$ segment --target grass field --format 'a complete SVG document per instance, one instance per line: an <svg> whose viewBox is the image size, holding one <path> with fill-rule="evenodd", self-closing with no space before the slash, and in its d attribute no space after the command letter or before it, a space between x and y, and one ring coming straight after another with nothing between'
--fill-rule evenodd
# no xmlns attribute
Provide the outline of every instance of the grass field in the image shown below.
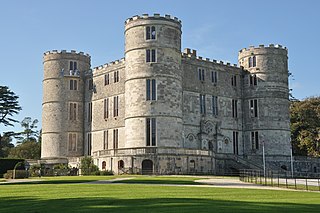
<svg viewBox="0 0 320 213"><path fill-rule="evenodd" d="M176 212L197 212L273 212L319 212L320 206L320 193L309 192L244 189L210 188L197 187L193 186L170 186L156 185L156 183L167 184L183 183L184 184L192 184L194 178L184 177L149 177L139 176L131 180L131 184L83 184L83 182L105 179L116 178L112 176L108 177L103 176L90 176L86 177L70 177L42 178L41 184L34 183L22 184L0 184L0 212L28 212L32 213L41 212ZM155 183L152 185L148 184L144 185L142 183ZM134 180L139 183L134 185Z"/></svg>

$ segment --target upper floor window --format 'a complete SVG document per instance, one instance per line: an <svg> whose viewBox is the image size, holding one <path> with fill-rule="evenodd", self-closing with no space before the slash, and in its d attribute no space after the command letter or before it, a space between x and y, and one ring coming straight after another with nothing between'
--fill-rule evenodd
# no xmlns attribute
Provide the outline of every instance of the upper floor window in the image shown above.
<svg viewBox="0 0 320 213"><path fill-rule="evenodd" d="M114 74L114 83L119 82L119 71L115 71Z"/></svg>
<svg viewBox="0 0 320 213"><path fill-rule="evenodd" d="M88 122L91 122L92 120L92 102L88 103L88 115L87 116Z"/></svg>
<svg viewBox="0 0 320 213"><path fill-rule="evenodd" d="M256 150L259 149L259 142L258 131L252 131L251 134L251 138L252 150Z"/></svg>
<svg viewBox="0 0 320 213"><path fill-rule="evenodd" d="M77 70L77 62L75 61L70 61L69 68L69 70L73 70L73 71Z"/></svg>
<svg viewBox="0 0 320 213"><path fill-rule="evenodd" d="M104 75L104 85L109 85L110 81L109 73L108 73Z"/></svg>
<svg viewBox="0 0 320 213"><path fill-rule="evenodd" d="M107 119L109 116L109 98L105 98L107 99L104 99L104 119Z"/></svg>
<svg viewBox="0 0 320 213"><path fill-rule="evenodd" d="M88 88L89 90L93 90L93 79L89 79L88 82Z"/></svg>
<svg viewBox="0 0 320 213"><path fill-rule="evenodd" d="M72 78L69 82L69 89L72 90L78 90L78 80L74 80Z"/></svg>
<svg viewBox="0 0 320 213"><path fill-rule="evenodd" d="M237 118L238 116L238 100L233 99L232 102L232 116L233 118Z"/></svg>
<svg viewBox="0 0 320 213"><path fill-rule="evenodd" d="M69 103L69 120L71 120L76 121L78 116L78 103Z"/></svg>
<svg viewBox="0 0 320 213"><path fill-rule="evenodd" d="M113 108L114 112L113 114L115 118L116 116L117 118L119 111L119 96L114 96Z"/></svg>
<svg viewBox="0 0 320 213"><path fill-rule="evenodd" d="M235 131L233 131L233 153L236 155L240 154L239 153L239 132Z"/></svg>
<svg viewBox="0 0 320 213"><path fill-rule="evenodd" d="M253 56L249 57L249 68L252 67L256 67L256 56Z"/></svg>
<svg viewBox="0 0 320 213"><path fill-rule="evenodd" d="M103 148L104 150L108 149L108 130L104 131L103 135L104 133L103 138Z"/></svg>
<svg viewBox="0 0 320 213"><path fill-rule="evenodd" d="M77 149L77 134L75 133L69 133L68 138L68 150L71 151L76 151Z"/></svg>
<svg viewBox="0 0 320 213"><path fill-rule="evenodd" d="M156 30L155 26L147 26L146 29L146 40L152 40L156 39Z"/></svg>
<svg viewBox="0 0 320 213"><path fill-rule="evenodd" d="M235 75L234 74L231 78L231 85L235 87L237 86L237 76Z"/></svg>
<svg viewBox="0 0 320 213"><path fill-rule="evenodd" d="M156 49L146 49L146 62L156 62Z"/></svg>
<svg viewBox="0 0 320 213"><path fill-rule="evenodd" d="M256 86L257 84L257 78L255 74L251 75L249 75L249 80L250 86Z"/></svg>
<svg viewBox="0 0 320 213"><path fill-rule="evenodd" d="M113 132L113 147L114 149L118 149L118 129L114 129Z"/></svg>
<svg viewBox="0 0 320 213"><path fill-rule="evenodd" d="M205 69L199 68L198 69L198 78L200 81L204 81L205 79Z"/></svg>
<svg viewBox="0 0 320 213"><path fill-rule="evenodd" d="M212 111L213 115L218 115L218 97L216 96L212 96Z"/></svg>
<svg viewBox="0 0 320 213"><path fill-rule="evenodd" d="M205 95L200 94L200 114L205 114L206 112L206 106L205 99Z"/></svg>
<svg viewBox="0 0 320 213"><path fill-rule="evenodd" d="M156 80L154 79L146 79L146 100L156 100Z"/></svg>
<svg viewBox="0 0 320 213"><path fill-rule="evenodd" d="M211 79L212 83L217 83L217 72L215 71L211 71Z"/></svg>
<svg viewBox="0 0 320 213"><path fill-rule="evenodd" d="M87 135L87 146L88 150L87 148L88 153L86 153L90 156L91 155L92 145L92 135L93 134L89 133Z"/></svg>
<svg viewBox="0 0 320 213"><path fill-rule="evenodd" d="M258 117L258 101L257 99L248 100L250 101L250 116L253 117Z"/></svg>
<svg viewBox="0 0 320 213"><path fill-rule="evenodd" d="M146 146L156 146L156 118L146 118Z"/></svg>

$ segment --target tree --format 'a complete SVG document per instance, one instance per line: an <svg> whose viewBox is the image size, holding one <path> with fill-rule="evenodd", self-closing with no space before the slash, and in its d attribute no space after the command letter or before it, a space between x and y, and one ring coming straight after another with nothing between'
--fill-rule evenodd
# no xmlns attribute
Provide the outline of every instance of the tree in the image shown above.
<svg viewBox="0 0 320 213"><path fill-rule="evenodd" d="M12 118L11 117L15 114L16 114L22 109L19 105L18 100L19 97L6 86L0 86L0 124L2 123L3 125L8 126L13 126L13 123L18 122L18 121Z"/></svg>
<svg viewBox="0 0 320 213"><path fill-rule="evenodd" d="M11 136L15 133L13 132L5 132L4 134L3 132L3 136L0 139L0 158L4 158L8 157L8 156L10 149L14 147L14 144L10 142L12 142L12 138Z"/></svg>
<svg viewBox="0 0 320 213"><path fill-rule="evenodd" d="M293 151L295 155L305 155L315 157L320 157L320 97L312 97L306 99L302 101L291 101L290 111L291 119L291 137L292 141Z"/></svg>
<svg viewBox="0 0 320 213"><path fill-rule="evenodd" d="M81 174L84 175L89 175L95 173L95 172L100 170L99 169L96 165L94 165L92 157L88 157L88 156L83 158L82 157L80 166L81 172Z"/></svg>
<svg viewBox="0 0 320 213"><path fill-rule="evenodd" d="M22 143L26 141L34 141L36 142L39 136L39 131L36 129L37 127L38 120L36 119L32 120L31 117L25 117L20 123L22 127L24 130L21 132L17 133L15 137L19 140L18 143Z"/></svg>
<svg viewBox="0 0 320 213"><path fill-rule="evenodd" d="M10 149L9 156L7 157L11 158L15 158L32 159L40 159L41 148L40 143L30 140L31 141L26 141L20 144L15 147Z"/></svg>

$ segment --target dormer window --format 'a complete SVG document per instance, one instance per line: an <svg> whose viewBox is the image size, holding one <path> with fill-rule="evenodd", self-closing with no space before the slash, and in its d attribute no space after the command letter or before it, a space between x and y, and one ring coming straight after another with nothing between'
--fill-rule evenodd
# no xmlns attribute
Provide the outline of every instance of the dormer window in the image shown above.
<svg viewBox="0 0 320 213"><path fill-rule="evenodd" d="M147 26L146 29L146 40L155 40L156 38L156 31L155 26Z"/></svg>

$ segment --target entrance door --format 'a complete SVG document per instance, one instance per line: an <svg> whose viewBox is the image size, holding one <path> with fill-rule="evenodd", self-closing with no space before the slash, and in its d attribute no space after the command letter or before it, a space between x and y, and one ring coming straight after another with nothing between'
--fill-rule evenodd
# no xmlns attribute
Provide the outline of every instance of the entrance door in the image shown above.
<svg viewBox="0 0 320 213"><path fill-rule="evenodd" d="M145 175L149 175L153 174L153 162L150 160L143 160L142 163L142 174Z"/></svg>

